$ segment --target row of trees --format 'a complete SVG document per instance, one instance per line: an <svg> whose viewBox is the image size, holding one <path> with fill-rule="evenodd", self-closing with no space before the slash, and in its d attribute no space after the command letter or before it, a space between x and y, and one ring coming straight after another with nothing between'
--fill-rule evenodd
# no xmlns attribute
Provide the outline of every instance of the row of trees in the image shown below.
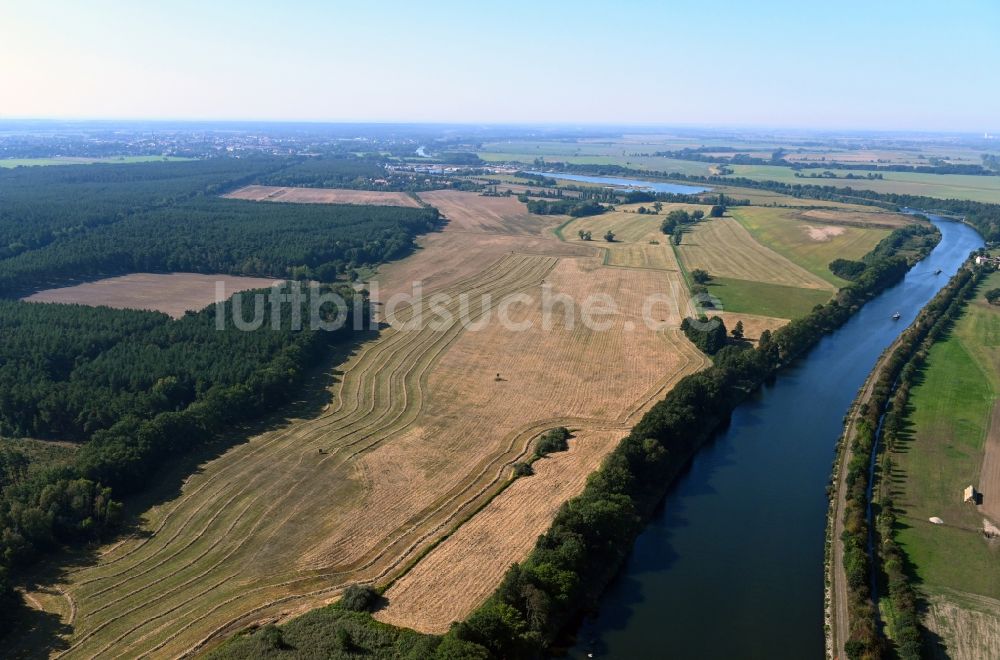
<svg viewBox="0 0 1000 660"><path fill-rule="evenodd" d="M269 297L245 296L244 318L261 314L265 324L255 332L244 332L232 327L216 330L214 306L174 321L158 313L10 302L0 303L0 393L0 422L7 431L76 437L83 443L67 465L34 466L0 488L0 577L35 560L39 554L57 546L91 541L105 535L118 521L120 508L112 498L142 489L157 469L226 430L277 408L293 396L305 370L321 358L331 344L351 341L352 323L337 332L291 328L292 302L282 302L277 310ZM16 601L0 589L0 601L9 604L0 614L0 620L12 621L10 605ZM300 317L309 320L313 302L309 293L300 302ZM321 317L330 321L338 312L328 303L320 307ZM345 287L337 292L350 302L354 290ZM232 318L232 301L222 303L226 318ZM274 317L284 321L272 326Z"/></svg>
<svg viewBox="0 0 1000 660"><path fill-rule="evenodd" d="M868 516L869 468L872 452L895 446L903 429L909 390L916 381L930 346L945 335L972 295L982 276L982 270L967 264L923 309L914 323L902 334L896 347L879 375L870 400L857 412L856 433L851 445L852 459L847 468L845 483L846 507L844 513L844 569L847 579L850 628L845 650L849 658L881 657L887 653L891 642L880 634L878 609L871 592L871 575L877 575L894 614L890 623L893 654L901 658L915 659L922 657L923 644L915 591L904 570L904 554L894 539L895 517L891 498L885 497L871 503L877 520L875 530L878 565L873 568L868 551L870 530ZM877 444L880 419L884 442Z"/></svg>
<svg viewBox="0 0 1000 660"><path fill-rule="evenodd" d="M870 204L894 209L907 208L920 208L962 217L979 231L987 242L1000 242L1000 205L959 199L945 199L907 194L883 193L863 189L772 181L761 181L740 177L701 176L667 172L639 170L617 165L579 165L559 163L554 165L566 171L588 174L629 176L644 178L659 178L700 183L768 190L797 197L852 203ZM730 200L728 204L735 205L743 200Z"/></svg>
<svg viewBox="0 0 1000 660"><path fill-rule="evenodd" d="M705 213L699 209L689 212L683 209L675 209L667 214L660 227L662 233L669 235L674 234L680 227L700 221L705 217Z"/></svg>
<svg viewBox="0 0 1000 660"><path fill-rule="evenodd" d="M217 198L218 193L259 179L290 165L286 159L250 158L179 162L22 168L0 172L0 296L11 297L67 280L146 270L180 270L332 280L354 267L400 257L412 248L415 235L437 228L441 221L436 209L367 206L267 204Z"/></svg>
<svg viewBox="0 0 1000 660"><path fill-rule="evenodd" d="M436 209L381 206L280 204L201 197L128 216L119 222L95 227L0 262L0 295L13 296L62 281L144 271L185 271L207 273L225 273L332 281L351 268L401 257L413 248L413 237L439 227L442 221Z"/></svg>
<svg viewBox="0 0 1000 660"><path fill-rule="evenodd" d="M117 523L119 507L112 498L142 488L159 465L215 438L222 431L274 409L292 394L305 367L316 362L333 342L347 342L351 335L271 326L272 301L244 293L243 318L261 316L266 324L255 332L216 329L214 308L175 320L158 313L0 300L0 434L77 440L82 445L69 463L26 463L26 454L6 451L0 459L0 603L0 620L11 621L9 575L51 547L98 539ZM441 218L434 208L275 204L219 199L218 194L296 165L297 161L273 158L219 159L190 162L24 168L0 173L0 296L9 297L66 281L139 271L184 271L262 275L332 281L351 268L397 258L412 248L415 235L440 227ZM339 169L345 178L372 164L353 160ZM310 319L312 303L306 295L299 317ZM288 302L278 317L287 325L294 316ZM338 313L328 304L321 308L321 318ZM233 318L231 303L224 303L226 319ZM355 293L345 288L340 295L349 302Z"/></svg>
<svg viewBox="0 0 1000 660"><path fill-rule="evenodd" d="M541 215L569 215L573 217L582 217L602 214L609 209L604 205L591 201L567 198L554 200L532 199L522 195L518 199L525 203L530 213Z"/></svg>
<svg viewBox="0 0 1000 660"><path fill-rule="evenodd" d="M551 526L525 561L512 567L495 593L465 621L451 628L444 641L463 645L469 652L479 648L493 658L537 658L584 607L593 602L624 561L632 540L661 499L668 485L698 447L728 418L734 407L778 369L813 346L824 334L843 324L860 305L901 278L907 269L903 259L901 271L894 256L873 265L856 282L841 290L836 299L773 333L763 331L756 348L735 344L719 349L710 368L684 378L642 418L589 479L582 494L562 505Z"/></svg>

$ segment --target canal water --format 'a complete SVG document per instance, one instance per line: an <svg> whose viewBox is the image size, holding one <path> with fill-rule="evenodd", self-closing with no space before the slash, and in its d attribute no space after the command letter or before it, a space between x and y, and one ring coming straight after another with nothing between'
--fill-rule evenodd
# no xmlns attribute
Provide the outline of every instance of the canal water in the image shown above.
<svg viewBox="0 0 1000 660"><path fill-rule="evenodd" d="M864 306L845 326L826 337L808 354L735 411L730 425L699 453L668 493L663 506L640 536L626 565L603 597L596 615L584 621L570 656L576 658L722 658L821 658L824 653L824 534L827 499L825 493L845 412L880 354L959 268L970 252L983 244L978 232L963 224L931 217L942 233L941 243L898 284Z"/></svg>
<svg viewBox="0 0 1000 660"><path fill-rule="evenodd" d="M682 194L695 194L707 191L710 188L670 183L656 182L625 178L605 176L595 176L565 173L560 173L529 171L530 174L535 174L551 178L564 180L635 188L639 190L663 193Z"/></svg>

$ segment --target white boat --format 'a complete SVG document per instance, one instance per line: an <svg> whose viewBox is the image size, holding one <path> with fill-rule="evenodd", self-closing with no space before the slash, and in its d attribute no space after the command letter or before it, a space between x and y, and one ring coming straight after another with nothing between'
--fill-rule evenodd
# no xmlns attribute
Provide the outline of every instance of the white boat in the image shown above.
<svg viewBox="0 0 1000 660"><path fill-rule="evenodd" d="M897 312L892 315L892 319L894 320L898 320L901 318L901 314L898 312Z"/></svg>

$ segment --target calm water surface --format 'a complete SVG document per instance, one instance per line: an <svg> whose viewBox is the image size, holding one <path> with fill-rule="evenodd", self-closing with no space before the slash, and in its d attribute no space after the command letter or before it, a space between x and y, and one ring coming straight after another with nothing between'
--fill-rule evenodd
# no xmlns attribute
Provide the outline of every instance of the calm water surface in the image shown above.
<svg viewBox="0 0 1000 660"><path fill-rule="evenodd" d="M710 189L703 187L669 183L655 182L633 179L616 177L596 176L573 174L532 171L528 173L541 175L551 178L571 181L604 184L611 186L618 186L631 187L647 191L678 194L696 194Z"/></svg>
<svg viewBox="0 0 1000 660"><path fill-rule="evenodd" d="M978 233L962 224L932 217L943 239L932 253L908 273L905 280L869 303L842 328L822 340L809 355L733 413L732 424L698 455L667 496L663 507L639 538L625 567L603 598L597 616L585 621L570 657L621 658L822 658L824 651L823 618L823 563L827 484L844 414L877 358L982 241ZM898 322L890 319L896 310L903 316Z"/></svg>

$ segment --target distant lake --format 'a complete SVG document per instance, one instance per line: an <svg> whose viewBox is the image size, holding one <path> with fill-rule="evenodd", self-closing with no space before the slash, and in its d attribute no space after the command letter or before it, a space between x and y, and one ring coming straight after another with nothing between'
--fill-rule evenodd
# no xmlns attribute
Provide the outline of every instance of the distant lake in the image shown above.
<svg viewBox="0 0 1000 660"><path fill-rule="evenodd" d="M529 173L556 179L634 188L640 190L661 193L684 194L695 194L707 191L711 188L678 184L647 181L645 180L616 177L595 176L564 173L530 171Z"/></svg>

